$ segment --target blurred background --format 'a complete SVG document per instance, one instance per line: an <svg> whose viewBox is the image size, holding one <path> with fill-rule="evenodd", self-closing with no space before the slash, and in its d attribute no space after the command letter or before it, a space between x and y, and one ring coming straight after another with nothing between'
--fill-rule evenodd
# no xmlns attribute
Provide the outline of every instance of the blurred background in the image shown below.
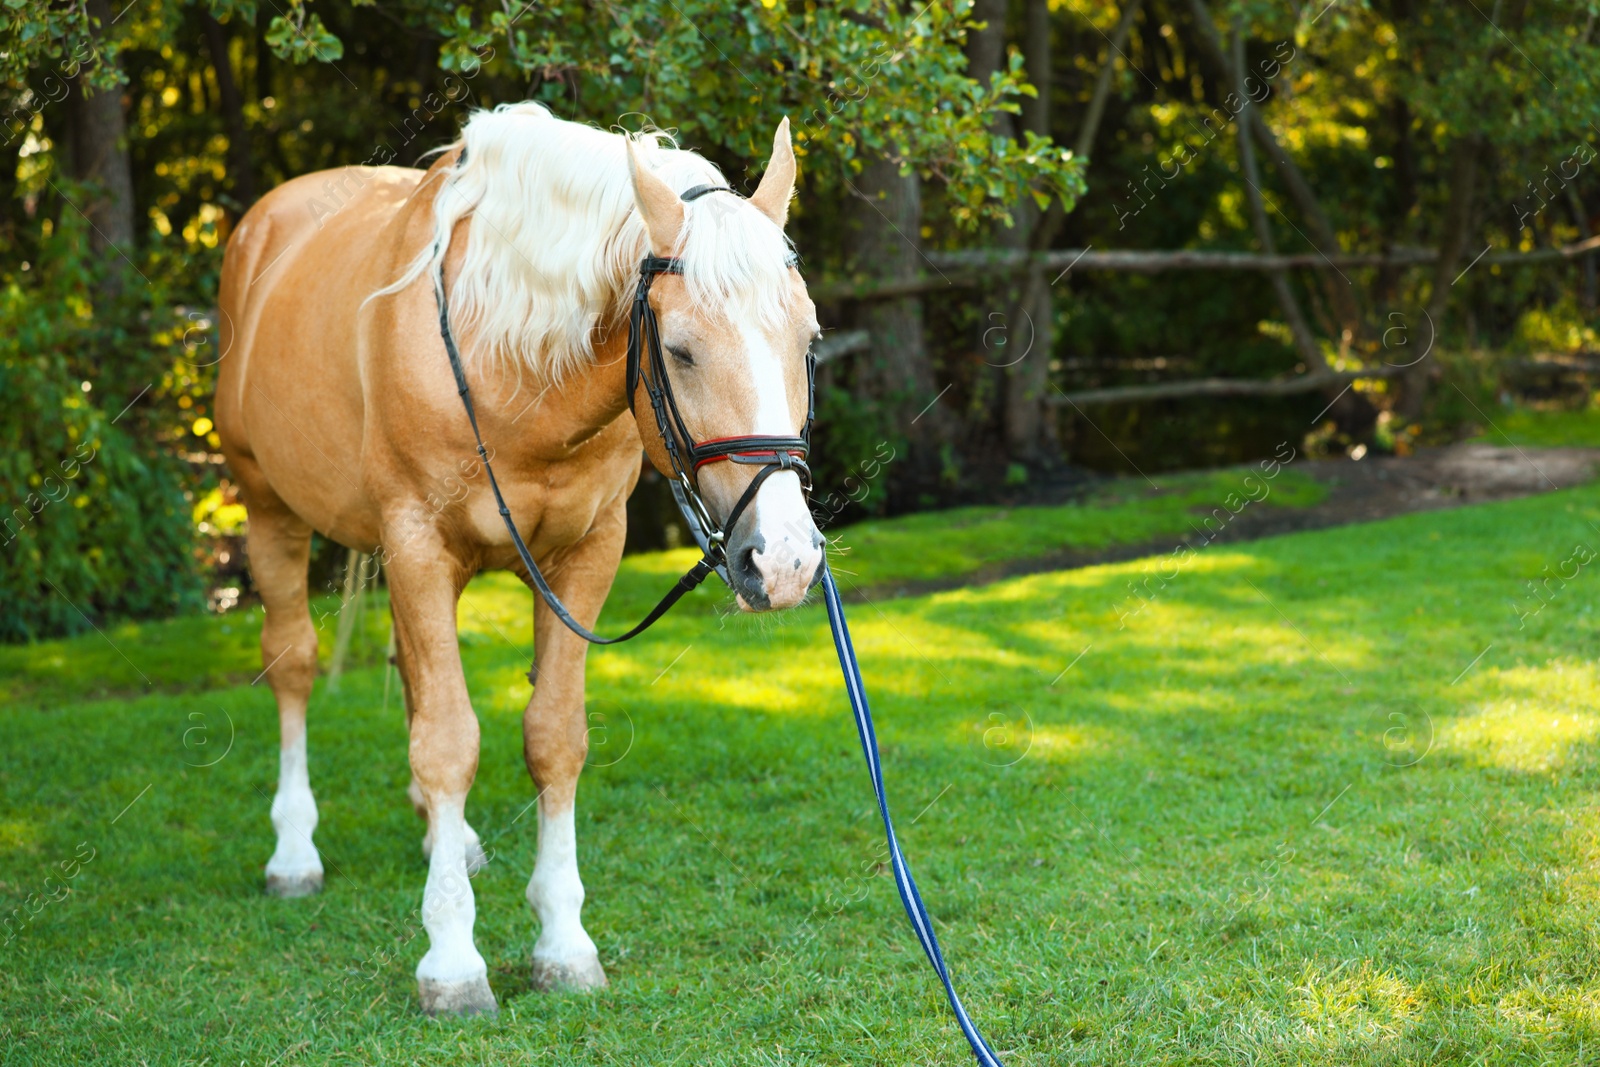
<svg viewBox="0 0 1600 1067"><path fill-rule="evenodd" d="M508 3L89 0L73 5L23 0L5 5L0 87L6 196L0 222L0 641L72 634L100 620L226 609L251 600L241 537L247 519L222 466L211 418L217 277L228 232L256 198L293 175L349 164L415 165L452 138L470 109L534 98L565 117L633 130L653 122L718 163L738 189L754 189L776 121L791 117L803 172L789 227L824 322L815 508L826 525L969 503L1064 503L1106 478L1258 461L1278 450L1372 466L1489 433L1551 444L1600 443L1588 413L1594 388L1600 55L1594 4L1496 0L1492 3L1007 0L911 5L877 2ZM682 539L660 480L646 476L633 505L632 548L670 547ZM346 565L344 549L320 545L313 588L328 590Z"/></svg>

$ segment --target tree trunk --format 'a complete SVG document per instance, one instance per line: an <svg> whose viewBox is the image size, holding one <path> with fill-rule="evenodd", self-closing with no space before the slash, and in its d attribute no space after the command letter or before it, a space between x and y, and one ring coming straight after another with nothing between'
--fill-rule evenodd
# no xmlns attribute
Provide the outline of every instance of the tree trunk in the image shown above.
<svg viewBox="0 0 1600 1067"><path fill-rule="evenodd" d="M983 317L981 346L986 356L981 393L994 397L997 410L991 410L990 418L997 420L1008 456L1031 459L1036 433L1018 433L1015 421L1026 416L1017 409L1027 407L1020 401L1022 390L1016 376L1029 357L1015 355L1018 350L1032 354L1038 332L1027 324L1034 314L1025 297L1026 284L1009 281L995 291L1000 304L1000 312ZM970 33L966 48L968 76L986 87L1005 64L1007 0L974 0L972 17L984 24ZM1038 213L1029 202L1012 205L1013 225L993 229L996 246L1019 253L1027 251ZM1018 136L1012 115L995 109L989 116L989 127L996 136L1010 138ZM1024 101L1024 122L1046 115L1048 103L1042 92L1040 100ZM1035 76L1034 62L1041 56L1039 44L1029 41L1027 57L1030 80ZM1029 0L1028 24L1031 31L1035 16ZM1048 60L1047 34L1041 57ZM1026 444L1018 444L1019 436L1026 438Z"/></svg>
<svg viewBox="0 0 1600 1067"><path fill-rule="evenodd" d="M1236 24L1232 32L1233 69L1236 92L1243 104L1237 128L1237 140L1241 171L1253 227L1264 254L1273 256L1276 252L1269 219L1266 214L1249 122L1253 106L1245 88L1243 33ZM1269 271L1269 277L1292 336L1296 350L1309 373L1327 369L1326 360L1301 311L1286 270Z"/></svg>
<svg viewBox="0 0 1600 1067"><path fill-rule="evenodd" d="M1241 112L1238 121L1246 126L1277 173L1282 184L1297 207L1313 247L1329 256L1342 252L1342 245L1331 222L1303 173L1277 140L1259 107L1251 106ZM1239 94L1241 100L1251 103L1242 81L1250 75L1242 55L1230 57L1226 52L1205 0L1189 0L1197 39L1208 65L1220 70L1223 84ZM1321 280L1327 305L1332 311L1332 320L1328 324L1345 344L1360 334L1363 321L1360 305L1352 286L1345 278L1324 275Z"/></svg>
<svg viewBox="0 0 1600 1067"><path fill-rule="evenodd" d="M1008 370L1005 418L1007 454L1017 462L1050 465L1060 459L1059 431L1048 406L1049 368L1054 344L1052 287L1045 282L1042 272L1036 269L1030 272L1008 321L1014 324L1007 339L1014 345L1027 344L1026 352Z"/></svg>
<svg viewBox="0 0 1600 1067"><path fill-rule="evenodd" d="M1051 45L1051 18L1048 0L1027 0L1025 16L1025 34L1022 48L1027 76L1031 84L1036 88L1038 95L1032 98L1024 97L1021 102L1021 120L1023 129L1033 131L1042 136L1048 136L1050 129L1050 107L1053 88L1053 67Z"/></svg>
<svg viewBox="0 0 1600 1067"><path fill-rule="evenodd" d="M1086 161L1091 157L1093 145L1109 98L1115 71L1115 64L1131 33L1131 27L1141 8L1143 0L1127 0L1109 43L1105 59L1098 72L1094 89L1074 146L1075 156ZM1059 205L1053 205L1051 211L1060 216Z"/></svg>
<svg viewBox="0 0 1600 1067"><path fill-rule="evenodd" d="M1054 352L1053 316L1054 284L1045 265L1039 263L1026 273L1023 288L1008 321L1032 322L1030 337L1034 358L1025 371L1008 380L1006 423L1008 453L1014 458L1033 462L1060 459L1059 428L1048 397L1049 365ZM1110 94L1116 65L1144 0L1127 0L1113 32L1073 148L1076 157L1088 161ZM1046 105L1032 113L1039 125L1027 127L1045 136L1049 131L1048 95L1054 85L1048 43L1044 47L1029 54L1029 74ZM1053 202L1032 224L1026 247L1035 253L1049 250L1066 217L1059 202ZM1041 0L1029 0L1029 36L1048 39L1048 5ZM1026 308L1026 319L1016 312Z"/></svg>
<svg viewBox="0 0 1600 1067"><path fill-rule="evenodd" d="M1472 212L1479 160L1483 149L1483 141L1480 135L1468 135L1458 140L1452 153L1449 199L1441 231L1432 287L1426 312L1436 340L1443 323L1453 285L1460 275L1460 263L1465 249ZM1412 367L1403 379L1399 411L1407 420L1419 417L1423 409L1432 368L1424 359Z"/></svg>
<svg viewBox="0 0 1600 1067"><path fill-rule="evenodd" d="M992 75L1001 69L1004 57L1004 30L1008 4L1005 0L974 0L971 16L974 21L980 21L985 24L982 28L970 32L966 47L969 76L987 88ZM1008 117L1004 113L995 112L1002 122Z"/></svg>
<svg viewBox="0 0 1600 1067"><path fill-rule="evenodd" d="M1412 127L1413 119L1405 99L1396 98L1389 109L1389 118L1394 140L1393 158L1395 162L1391 205L1384 243L1387 249L1406 242L1411 213L1418 200L1418 172ZM1380 308L1390 305L1398 291L1400 280L1399 265L1385 264L1377 273L1372 292L1374 304Z"/></svg>
<svg viewBox="0 0 1600 1067"><path fill-rule="evenodd" d="M1593 257L1584 256L1580 265L1582 284L1580 292L1581 307L1593 311L1600 300L1600 286L1597 286L1597 275ZM1586 209L1576 189L1575 183L1570 182L1565 185L1566 196L1581 238L1586 241L1592 236Z"/></svg>
<svg viewBox="0 0 1600 1067"><path fill-rule="evenodd" d="M108 262L131 267L137 232L133 187L121 90L116 88L88 90L79 78L72 94L68 120L70 128L70 173L76 180L94 184L95 190L86 202L78 204L91 226L89 236L90 248ZM97 41L113 21L108 0L86 0L88 14L97 27ZM113 271L113 278L108 284L120 289L120 271Z"/></svg>
<svg viewBox="0 0 1600 1067"><path fill-rule="evenodd" d="M1324 414L1332 414L1337 424L1352 437L1368 437L1375 425L1377 413L1368 399L1347 386L1334 389L1333 369L1312 332L1299 304L1287 271L1279 269L1268 273L1279 304L1286 318L1296 350L1311 380L1329 379L1325 392L1330 402ZM1245 193L1254 229L1265 255L1275 255L1275 246L1261 188L1261 180L1253 143L1256 139L1257 106L1248 93L1242 22L1235 22L1232 32L1230 63L1234 91L1243 103L1236 130L1241 169L1246 185ZM1342 291L1343 278L1332 279L1332 288ZM1198 11L1205 10L1199 0L1195 0ZM1345 327L1346 341L1353 327ZM1336 244L1332 253L1340 252Z"/></svg>
<svg viewBox="0 0 1600 1067"><path fill-rule="evenodd" d="M208 47L219 90L220 102L228 133L227 161L232 185L233 212L235 219L243 215L255 201L257 188L253 160L241 97L232 67L226 30L208 11L202 16Z"/></svg>
<svg viewBox="0 0 1600 1067"><path fill-rule="evenodd" d="M865 383L888 412L888 428L914 444L938 446L952 438L949 415L937 402L939 393L924 337L923 306L918 296L858 304L854 324L872 336ZM921 207L920 182L915 172L901 176L898 163L880 158L868 164L849 191L851 270L887 280L917 277L925 265L920 248ZM925 477L939 462L930 448L918 448L916 477Z"/></svg>
<svg viewBox="0 0 1600 1067"><path fill-rule="evenodd" d="M271 95L272 53L266 39L273 13L270 7L263 5L258 9L254 29L254 59L253 82L255 99L259 101Z"/></svg>
<svg viewBox="0 0 1600 1067"><path fill-rule="evenodd" d="M1053 341L1053 305L1051 287L1043 283L1042 269L1034 267L1027 274L1006 315L1004 431L1007 453L1013 461L1048 465L1059 459L1059 436L1053 416L1045 403ZM1050 44L1050 14L1047 0L1027 0L1024 50L1027 75L1039 96L1023 102L1023 130L1047 138L1050 134L1050 97L1054 88ZM1008 244L1027 249L1045 220L1031 200L1026 199L1013 209L1015 221Z"/></svg>

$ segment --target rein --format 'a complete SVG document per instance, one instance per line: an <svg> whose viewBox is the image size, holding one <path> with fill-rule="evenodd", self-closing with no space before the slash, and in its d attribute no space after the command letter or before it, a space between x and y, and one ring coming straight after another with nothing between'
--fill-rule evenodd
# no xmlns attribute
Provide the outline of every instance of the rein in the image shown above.
<svg viewBox="0 0 1600 1067"><path fill-rule="evenodd" d="M480 431L461 358L451 330L443 274L443 249L437 249L439 265L434 281L441 336L499 513L540 597L563 624L587 642L604 645L624 642L645 631L683 597L715 572L728 583L726 547L728 538L764 481L776 472L795 470L808 497L811 489L808 465L809 436L815 413L815 356L807 351L808 409L801 437L745 435L695 442L677 407L662 352L656 318L647 296L657 274L683 274L678 259L645 256L631 310L627 354L628 405L633 412L639 384L644 385L674 477L672 488L676 502L702 550L702 557L639 623L618 637L599 637L579 623L551 589L516 528L495 477ZM874 726L838 589L824 561L822 583L830 627L886 835L897 891L916 935L943 988L965 1038L981 1067L1003 1067L958 998L929 916L899 844L887 802ZM722 460L761 467L720 527L699 491L697 473L704 465ZM681 194L686 202L716 191L732 192L725 186L706 185Z"/></svg>
<svg viewBox="0 0 1600 1067"><path fill-rule="evenodd" d="M828 618L848 697L856 722L859 738L872 781L887 841L895 883L905 911L926 956L942 984L961 1031L981 1067L1004 1067L971 1019L956 992L937 939L932 918L928 914L895 833L884 786L878 744L865 690L843 609L842 601L830 569L825 567L822 582Z"/></svg>

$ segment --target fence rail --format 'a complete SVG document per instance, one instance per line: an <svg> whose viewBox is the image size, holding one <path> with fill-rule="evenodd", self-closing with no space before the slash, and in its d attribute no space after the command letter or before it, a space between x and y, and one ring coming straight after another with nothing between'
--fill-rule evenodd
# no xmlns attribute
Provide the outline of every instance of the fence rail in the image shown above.
<svg viewBox="0 0 1600 1067"><path fill-rule="evenodd" d="M1096 250L1092 248L1030 253L1023 250L985 249L927 253L924 258L935 272L906 278L879 280L823 280L809 287L814 300L858 300L891 299L947 289L980 287L1033 267L1060 274L1078 271L1157 273L1179 270L1220 271L1272 271L1288 269L1338 270L1351 268L1431 266L1438 259L1438 250L1422 248L1397 248L1385 253L1304 253L1272 254L1209 250ZM1523 252L1488 252L1475 262L1487 265L1519 267L1574 259L1600 251L1600 235L1571 245Z"/></svg>

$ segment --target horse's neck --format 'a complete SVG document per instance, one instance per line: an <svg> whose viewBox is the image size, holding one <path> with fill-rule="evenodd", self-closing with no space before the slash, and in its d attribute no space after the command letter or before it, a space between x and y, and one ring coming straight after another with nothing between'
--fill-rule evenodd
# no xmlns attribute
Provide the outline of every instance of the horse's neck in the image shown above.
<svg viewBox="0 0 1600 1067"><path fill-rule="evenodd" d="M511 437L533 451L544 454L561 453L598 434L627 413L626 390L626 324L595 346L593 357L555 384L536 383L529 369L500 366L473 374L472 393L482 419L487 412L500 431L496 436Z"/></svg>
<svg viewBox="0 0 1600 1067"><path fill-rule="evenodd" d="M610 330L602 343L596 344L590 361L552 390L565 403L578 430L586 436L596 433L627 413L626 373L627 326L625 320L619 329Z"/></svg>
<svg viewBox="0 0 1600 1067"><path fill-rule="evenodd" d="M593 436L627 413L626 384L626 350L629 324L626 314L617 314L594 348L592 357L552 386L539 382L539 374L531 366L513 367L494 361L481 364L475 374L468 356L469 379L480 419L503 425L501 436L513 437L537 452L561 451ZM453 285L465 259L473 220L470 214L455 224L443 263L447 291ZM430 218L442 176L438 172L454 164L454 156L437 160L423 180L424 192L413 207L419 217ZM464 355L476 349L475 338L457 336Z"/></svg>

